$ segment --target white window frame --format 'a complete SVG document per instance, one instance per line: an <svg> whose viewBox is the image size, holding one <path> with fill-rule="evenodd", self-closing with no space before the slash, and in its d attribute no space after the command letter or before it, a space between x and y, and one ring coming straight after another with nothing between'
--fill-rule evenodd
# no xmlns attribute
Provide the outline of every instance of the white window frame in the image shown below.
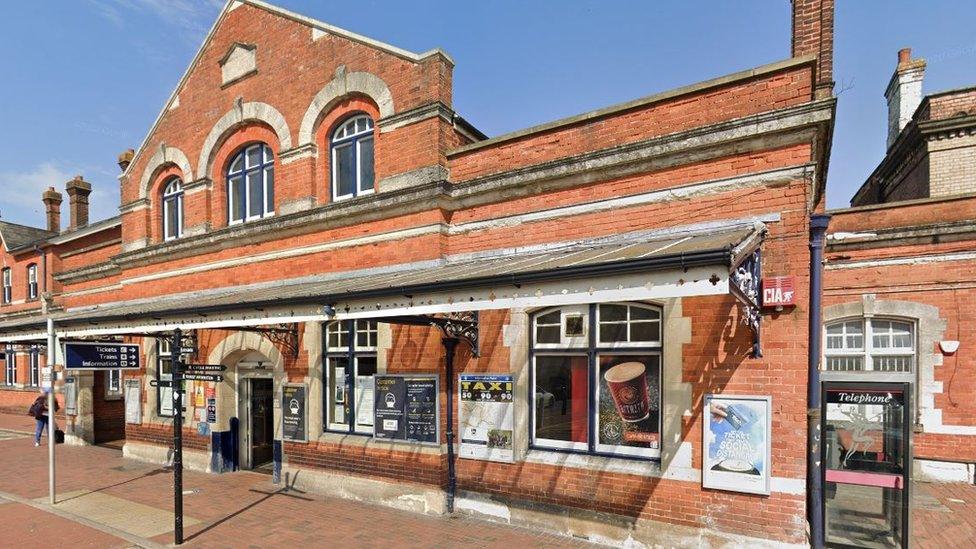
<svg viewBox="0 0 976 549"><path fill-rule="evenodd" d="M37 299L39 296L38 288L37 263L28 265L27 270L27 280L28 278L27 295L28 299L33 300Z"/></svg>
<svg viewBox="0 0 976 549"><path fill-rule="evenodd" d="M122 370L107 370L105 373L105 400L117 400L122 397L123 393Z"/></svg>
<svg viewBox="0 0 976 549"><path fill-rule="evenodd" d="M882 376L903 378L909 375L913 381L916 374L918 361L918 325L914 320L895 317L875 317L851 317L824 322L823 335L823 371L833 374L847 374L859 376ZM874 343L876 332L875 324L884 322L907 325L910 331L912 343L911 347L876 347ZM907 371L874 370L874 361L875 357L910 357L912 367ZM860 358L863 367L859 370L833 370L828 368L829 358ZM848 332L847 326L854 323L861 325L862 346L853 348L847 345ZM828 349L828 337L837 337L837 335L828 336L828 328L841 324L844 328L841 335L844 347Z"/></svg>
<svg viewBox="0 0 976 549"><path fill-rule="evenodd" d="M183 237L184 217L184 201L183 182L179 177L174 177L169 180L164 188L162 196L163 212L162 210L163 222L163 229L164 241L170 241ZM170 226L170 210L175 207L176 208L177 224L175 228Z"/></svg>
<svg viewBox="0 0 976 549"><path fill-rule="evenodd" d="M530 400L533 412L530 424L530 439L532 447L547 450L562 450L610 457L619 456L647 459L660 459L663 442L664 408L663 401L664 367L663 344L664 335L663 309L660 305L638 302L608 302L589 305L564 306L539 310L532 314L530 325L532 332ZM598 437L600 401L599 365L602 356L656 356L658 367L658 448L643 448L601 444ZM539 376L538 358L568 356L585 357L587 361L588 406L587 417L588 441L584 443L541 438L537 435L536 398ZM656 320L636 320L637 323L658 323L658 341L636 342L631 341L602 343L599 339L600 305L614 305L627 306L627 332L629 341L631 325L636 321L631 319L631 307L654 311L658 315ZM560 344L537 342L538 329L537 319L560 310ZM583 313L584 336L580 337L566 335L567 317ZM592 328L589 322L591 314L595 317ZM556 326L551 322L541 326Z"/></svg>
<svg viewBox="0 0 976 549"><path fill-rule="evenodd" d="M160 381L168 381L172 382L173 378L172 373L172 364L173 354L171 351L171 340L168 338L159 338L157 343L156 378ZM174 417L175 413L173 397L173 387L165 387L160 384L157 388L157 406L156 410L159 417ZM162 365L165 360L170 361L170 373L163 373ZM163 403L168 403L168 413L164 410Z"/></svg>
<svg viewBox="0 0 976 549"><path fill-rule="evenodd" d="M16 385L16 375L17 371L16 358L17 353L13 346L7 346L5 349L5 368L4 385L11 387Z"/></svg>
<svg viewBox="0 0 976 549"><path fill-rule="evenodd" d="M353 329L350 335L346 321L333 321L325 324L325 366L323 375L325 398L325 431L345 434L370 435L374 434L374 425L368 426L358 423L358 400L359 396L356 392L356 381L359 376L360 358L373 358L376 362L376 376L385 370L378 360L376 342L378 335L378 322L374 320L360 319L353 321ZM348 403L352 399L352 416L345 418L346 422L333 422L336 403L331 381L333 360L344 359L353 371L345 374L347 376L352 375L352 391L346 381L342 379L344 396ZM371 334L372 345L358 345L358 336L361 332ZM339 333L339 345L330 345L330 333ZM361 328L365 324L367 329Z"/></svg>
<svg viewBox="0 0 976 549"><path fill-rule="evenodd" d="M2 269L2 286L2 304L12 304L12 269L8 267Z"/></svg>
<svg viewBox="0 0 976 549"><path fill-rule="evenodd" d="M375 173L375 126L372 118L365 114L360 114L350 118L344 122L333 132L330 142L331 175L332 182L331 186L333 200L338 201L375 193L376 188ZM352 146L355 150L355 181L353 193L338 195L339 175L337 150L345 146ZM372 188L362 189L363 184L362 145L367 142L372 144L374 164L374 178ZM355 131L356 122L366 120L366 129Z"/></svg>
<svg viewBox="0 0 976 549"><path fill-rule="evenodd" d="M36 346L32 346L29 351L28 380L28 386L33 387L39 387L40 383L40 349Z"/></svg>
<svg viewBox="0 0 976 549"><path fill-rule="evenodd" d="M234 225L274 216L274 168L275 162L274 155L270 147L264 143L256 143L241 149L231 160L226 177L228 220L228 225ZM248 174L257 172L260 171L261 177L263 209L256 214L251 214L251 191ZM235 178L241 178L243 183L244 217L240 219L234 218L235 213L231 181ZM248 153L256 148L262 148L261 161L256 165L249 165ZM239 171L231 171L239 157L243 157L243 163Z"/></svg>

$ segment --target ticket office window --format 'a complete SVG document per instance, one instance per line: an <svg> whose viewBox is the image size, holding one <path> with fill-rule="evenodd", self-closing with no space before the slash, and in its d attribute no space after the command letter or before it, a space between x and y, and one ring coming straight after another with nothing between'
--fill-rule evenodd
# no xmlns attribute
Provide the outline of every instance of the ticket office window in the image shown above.
<svg viewBox="0 0 976 549"><path fill-rule="evenodd" d="M656 459L660 457L662 354L662 316L660 307L637 303L611 303L606 304L571 306L541 311L533 316L532 351L531 438L533 447L583 453Z"/></svg>
<svg viewBox="0 0 976 549"><path fill-rule="evenodd" d="M378 365L376 351L378 331L378 322L369 320L334 321L325 326L325 341L324 418L325 431L369 435L373 434L374 386L373 375L385 369Z"/></svg>

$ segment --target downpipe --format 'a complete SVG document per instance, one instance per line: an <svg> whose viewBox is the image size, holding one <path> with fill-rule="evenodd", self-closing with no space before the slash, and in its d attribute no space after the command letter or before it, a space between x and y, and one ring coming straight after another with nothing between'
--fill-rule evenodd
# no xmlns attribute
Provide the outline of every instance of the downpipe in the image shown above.
<svg viewBox="0 0 976 549"><path fill-rule="evenodd" d="M810 532L810 545L815 549L823 549L825 536L823 486L821 415L821 389L820 360L822 352L822 304L824 249L825 237L831 215L823 214L813 214L810 219L810 280L808 366L807 396L808 406L808 445L807 468L808 473L807 494L807 504Z"/></svg>

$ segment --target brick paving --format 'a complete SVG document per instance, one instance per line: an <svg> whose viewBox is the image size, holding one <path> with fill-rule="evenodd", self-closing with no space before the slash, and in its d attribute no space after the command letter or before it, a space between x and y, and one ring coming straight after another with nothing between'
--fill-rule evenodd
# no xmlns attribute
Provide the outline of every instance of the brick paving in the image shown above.
<svg viewBox="0 0 976 549"><path fill-rule="evenodd" d="M184 474L185 516L200 522L184 529L188 547L236 547L303 546L408 548L465 546L478 548L565 547L595 547L578 540L468 518L432 517L344 500L294 492L285 493L266 475L248 472L212 476L188 471ZM119 451L100 447L77 447L62 445L58 447L58 492L69 497L84 497L84 491L132 502L134 510L146 506L172 512L172 473L161 468L122 458ZM65 518L17 503L0 504L0 508L15 506L31 517L12 539L44 541L47 547L66 544L105 547L140 545L147 546L172 544L172 531L141 541L129 534L127 540L77 524L72 528L61 528ZM47 447L34 448L29 437L0 440L0 463L18 463L17 469L7 468L0 475L0 494L46 503L47 487ZM31 418L0 414L0 430L27 432L34 426ZM114 524L115 528L125 530L125 524ZM136 524L140 517L132 515L131 520Z"/></svg>
<svg viewBox="0 0 976 549"><path fill-rule="evenodd" d="M209 475L187 471L185 475L185 517L199 522L184 529L188 547L261 547L291 545L404 548L468 546L478 548L555 547L595 547L575 539L480 521L469 517L453 518L429 517L351 501L294 492L284 492L265 475L247 472L224 475ZM20 547L115 547L167 545L172 543L172 530L145 540L134 536L118 523L103 531L73 520L63 509L84 507L64 505L60 516L46 511L46 506L36 503L32 506L4 499L3 495L46 503L47 487L46 447L34 448L28 435L34 425L30 418L0 414L0 463L18 463L17 469L6 468L0 475L0 511L5 519L4 545ZM81 498L90 491L111 500L121 500L167 512L172 511L172 475L168 470L122 458L119 451L100 447L74 447L61 445L58 449L58 491L66 497ZM912 547L923 549L972 547L976 538L976 486L961 483L949 484L915 482Z"/></svg>

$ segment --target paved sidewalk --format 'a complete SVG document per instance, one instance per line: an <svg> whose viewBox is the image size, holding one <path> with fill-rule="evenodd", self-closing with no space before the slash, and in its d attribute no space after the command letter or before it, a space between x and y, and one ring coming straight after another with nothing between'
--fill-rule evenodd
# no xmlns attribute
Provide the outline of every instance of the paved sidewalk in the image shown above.
<svg viewBox="0 0 976 549"><path fill-rule="evenodd" d="M429 517L340 499L297 493L285 493L265 475L248 472L220 475L210 475L186 471L184 476L185 532L188 547L238 547L305 546L401 548L428 547L520 548L594 547L579 540L464 518ZM4 516L3 545L15 547L157 547L172 544L172 474L168 470L122 458L120 451L102 447L58 446L58 506L47 507L47 460L46 437L39 449L31 444L32 418L0 414L0 463L19 464L0 471L0 515ZM976 485L914 482L912 547L927 549L970 547L976 538Z"/></svg>
<svg viewBox="0 0 976 549"><path fill-rule="evenodd" d="M188 471L184 474L185 535L188 547L240 547L305 546L401 548L428 547L522 548L593 547L579 540L465 518L430 517L339 499L299 493L284 493L265 475L247 472L212 476ZM168 470L122 458L119 451L100 447L58 446L58 482L59 504L52 509L47 504L47 464L46 437L39 448L33 447L29 433L33 426L31 418L0 414L0 430L13 438L0 439L0 462L19 464L16 468L6 467L0 477L0 509L5 519L4 544L10 539L16 547L117 547L170 545L172 541L172 474Z"/></svg>

